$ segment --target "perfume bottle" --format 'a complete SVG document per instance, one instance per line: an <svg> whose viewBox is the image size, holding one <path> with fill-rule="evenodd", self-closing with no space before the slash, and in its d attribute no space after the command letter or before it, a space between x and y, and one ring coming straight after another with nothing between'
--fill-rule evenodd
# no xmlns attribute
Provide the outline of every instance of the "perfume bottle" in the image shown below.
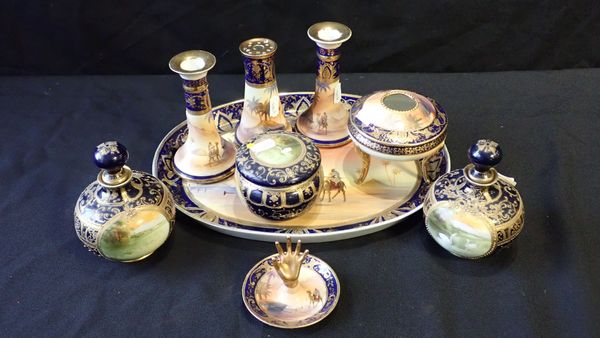
<svg viewBox="0 0 600 338"><path fill-rule="evenodd" d="M201 50L189 50L176 55L170 60L169 66L172 71L179 74L183 81L183 85L185 101L188 132L186 141L177 151L174 157L174 169L181 177L201 183L212 183L223 179L233 174L235 161L235 148L233 144L222 138L218 132L212 109L206 76L208 71L213 68L216 63L215 55Z"/></svg>
<svg viewBox="0 0 600 338"><path fill-rule="evenodd" d="M462 258L475 259L487 256L500 247L506 246L518 236L522 230L524 222L524 206L523 201L517 189L515 180L497 172L494 166L499 164L503 156L500 146L493 140L483 139L478 141L469 148L468 156L471 163L461 169L457 169L441 176L431 187L425 197L423 208L427 230L434 240L445 249L454 255Z"/></svg>
<svg viewBox="0 0 600 338"><path fill-rule="evenodd" d="M267 131L276 130L291 131L291 127L285 116L279 96L275 75L274 55L278 45L272 40L265 38L254 38L242 42L239 47L242 54L245 73L245 80L244 103L239 124L236 130L235 138L240 145L254 137Z"/></svg>
<svg viewBox="0 0 600 338"><path fill-rule="evenodd" d="M94 153L95 164L101 169L97 177L81 194L77 201L74 212L74 223L77 236L89 250L107 259L122 262L132 262L141 260L149 256L165 242L173 229L175 214L174 200L170 192L161 181L148 173L132 170L126 165L129 155L126 148L116 141L108 141L97 146Z"/></svg>
<svg viewBox="0 0 600 338"><path fill-rule="evenodd" d="M335 147L343 145L350 141L347 127L350 105L341 101L341 87L339 66L340 52L339 47L351 37L352 32L348 27L340 23L332 22L321 22L311 26L308 30L308 35L317 45L317 72L314 98L311 106L297 118L296 129L313 140L318 147Z"/></svg>

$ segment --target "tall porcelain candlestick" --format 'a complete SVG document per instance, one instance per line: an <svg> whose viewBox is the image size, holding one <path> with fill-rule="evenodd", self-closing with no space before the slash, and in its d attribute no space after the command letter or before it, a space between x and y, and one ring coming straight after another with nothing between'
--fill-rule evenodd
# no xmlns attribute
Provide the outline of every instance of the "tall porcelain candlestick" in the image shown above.
<svg viewBox="0 0 600 338"><path fill-rule="evenodd" d="M317 45L317 73L314 100L310 107L298 117L296 126L298 131L312 139L318 147L333 147L340 146L350 141L347 128L350 105L341 102L341 87L339 67L339 60L340 56L339 47L351 37L352 32L347 26L334 22L322 22L312 25L308 30L308 35Z"/></svg>
<svg viewBox="0 0 600 338"><path fill-rule="evenodd" d="M177 151L174 157L174 169L181 177L203 183L211 183L224 179L233 173L235 161L235 148L233 144L223 139L218 132L211 110L212 109L206 77L208 71L213 68L216 62L215 56L208 52L199 50L189 50L176 55L169 62L170 69L182 77L185 98L188 133L186 141Z"/></svg>
<svg viewBox="0 0 600 338"><path fill-rule="evenodd" d="M283 108L280 101L275 75L274 55L278 45L272 40L264 38L254 38L242 42L239 48L244 58L245 82L244 104L239 125L236 131L236 141L241 144L258 135L270 130L282 130L291 131L291 127L284 114Z"/></svg>

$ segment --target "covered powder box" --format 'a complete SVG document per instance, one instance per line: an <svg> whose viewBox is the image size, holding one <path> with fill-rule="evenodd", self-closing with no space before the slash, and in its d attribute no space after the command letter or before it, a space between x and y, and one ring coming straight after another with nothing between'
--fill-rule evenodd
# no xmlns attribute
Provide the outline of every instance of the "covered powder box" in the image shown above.
<svg viewBox="0 0 600 338"><path fill-rule="evenodd" d="M363 167L356 183L362 183L367 176L370 164L370 156L385 160L398 161L423 160L437 153L444 145L446 136L447 122L446 113L435 101L417 93L404 90L395 89L393 90L379 91L364 96L355 102L350 111L350 117L348 123L348 130L351 137L363 158Z"/></svg>
<svg viewBox="0 0 600 338"><path fill-rule="evenodd" d="M255 137L240 147L236 156L236 172L235 177L239 196L253 213L259 216L274 220L284 220L297 216L308 209L314 202L318 195L323 181L323 172L321 166L321 155L319 150L310 139L302 135L290 132L276 131L262 134Z"/></svg>

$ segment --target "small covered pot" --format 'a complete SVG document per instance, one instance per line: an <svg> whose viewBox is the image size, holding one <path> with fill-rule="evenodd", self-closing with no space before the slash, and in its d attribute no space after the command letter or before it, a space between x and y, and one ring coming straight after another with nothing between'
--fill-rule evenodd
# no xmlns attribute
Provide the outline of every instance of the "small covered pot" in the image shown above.
<svg viewBox="0 0 600 338"><path fill-rule="evenodd" d="M350 117L348 123L348 131L363 159L363 165L357 183L362 183L367 176L370 164L370 155L384 160L401 161L423 160L437 153L444 145L446 136L447 122L446 113L435 101L417 93L404 90L395 89L393 90L379 91L364 96L355 102L350 111Z"/></svg>
<svg viewBox="0 0 600 338"><path fill-rule="evenodd" d="M489 140L480 140L471 146L468 153L471 163L464 168L455 170L443 175L432 185L425 198L423 208L426 226L429 233L438 244L451 253L459 257L473 259L479 258L489 255L498 247L506 245L516 238L522 229L524 221L524 210L522 198L515 187L516 183L513 179L499 174L493 167L502 160L502 151L496 142Z"/></svg>
<svg viewBox="0 0 600 338"><path fill-rule="evenodd" d="M89 250L107 259L122 262L134 262L148 257L166 241L170 234L174 225L175 211L174 200L171 194L161 181L148 173L132 170L126 164L129 156L126 148L115 140L98 145L94 153L95 164L101 169L97 177L80 195L75 206L74 215L74 225L77 236Z"/></svg>
<svg viewBox="0 0 600 338"><path fill-rule="evenodd" d="M236 171L235 175L238 194L248 207L250 211L259 216L274 220L285 220L299 215L307 210L315 201L321 188L323 180L323 172L321 166L321 155L319 150L310 139L302 135L289 132L275 131L258 135L240 147L236 156Z"/></svg>

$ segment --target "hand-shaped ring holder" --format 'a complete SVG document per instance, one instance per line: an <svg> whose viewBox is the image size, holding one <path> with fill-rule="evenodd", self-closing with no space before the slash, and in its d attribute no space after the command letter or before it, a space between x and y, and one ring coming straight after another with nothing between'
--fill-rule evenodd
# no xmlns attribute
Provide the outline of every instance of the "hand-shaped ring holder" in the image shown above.
<svg viewBox="0 0 600 338"><path fill-rule="evenodd" d="M303 262L310 251L306 250L300 254L301 240L298 240L295 251L292 251L291 237L287 237L287 241L286 245L287 249L285 253L278 241L274 243L279 254L273 262L273 266L287 288L291 289L297 287L299 276Z"/></svg>
<svg viewBox="0 0 600 338"><path fill-rule="evenodd" d="M325 318L333 310L337 303L340 295L340 288L339 281L333 270L325 262L314 256L308 254L308 250L301 252L301 241L298 240L295 250L293 250L291 237L288 236L285 251L277 241L275 245L278 253L265 258L253 267L246 276L242 288L242 297L245 305L252 315L266 324L277 327L290 329L304 327L314 324Z"/></svg>

